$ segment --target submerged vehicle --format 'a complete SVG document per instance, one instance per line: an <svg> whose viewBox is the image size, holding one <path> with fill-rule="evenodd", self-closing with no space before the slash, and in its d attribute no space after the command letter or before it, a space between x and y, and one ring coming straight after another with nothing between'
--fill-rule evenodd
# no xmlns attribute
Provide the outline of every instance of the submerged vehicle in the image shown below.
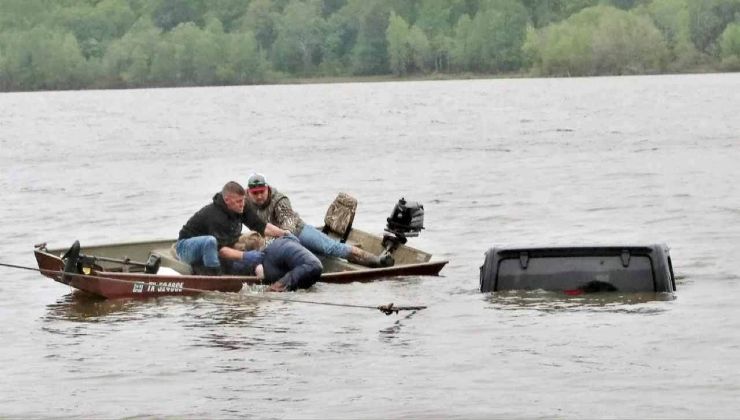
<svg viewBox="0 0 740 420"><path fill-rule="evenodd" d="M560 247L493 247L486 252L484 264L480 268L480 292L492 292L512 290L536 290L561 291L571 294L614 291L627 292L672 292L676 290L675 281L669 249L664 243L640 246L594 246Z"/></svg>
<svg viewBox="0 0 740 420"><path fill-rule="evenodd" d="M261 284L262 280L255 276L240 276L234 275L212 276L195 275L191 266L179 260L174 251L175 239L151 241L91 246L82 247L77 241L69 248L48 249L45 243L35 246L34 253L41 273L45 276L79 290L105 298L144 297L172 295L191 295L206 291L239 292L245 284ZM320 281L330 283L365 282L399 276L420 275L438 275L448 261L431 261L431 254L405 245L408 237L417 236L423 227L423 206L416 203L407 203L403 198L396 204L383 236L374 235L351 227L357 201L346 200L346 195L340 194L327 212L323 231L328 235L361 248L376 255L383 252L390 253L396 262L392 267L370 268L354 264L338 258L320 256L324 267Z"/></svg>

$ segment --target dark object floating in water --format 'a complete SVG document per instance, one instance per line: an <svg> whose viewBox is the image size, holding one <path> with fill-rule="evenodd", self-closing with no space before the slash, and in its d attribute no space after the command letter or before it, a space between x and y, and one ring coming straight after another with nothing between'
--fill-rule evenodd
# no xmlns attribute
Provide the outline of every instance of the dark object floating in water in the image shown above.
<svg viewBox="0 0 740 420"><path fill-rule="evenodd" d="M486 252L484 264L480 267L480 292L490 292L512 290L535 290L562 291L573 295L598 292L672 292L676 290L669 248L664 244L641 246L591 246L569 247L493 247Z"/></svg>

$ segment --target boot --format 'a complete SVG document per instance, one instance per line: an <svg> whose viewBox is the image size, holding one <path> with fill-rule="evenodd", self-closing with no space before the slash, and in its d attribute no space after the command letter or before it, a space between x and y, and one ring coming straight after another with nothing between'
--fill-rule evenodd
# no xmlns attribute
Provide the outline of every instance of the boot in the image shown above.
<svg viewBox="0 0 740 420"><path fill-rule="evenodd" d="M394 263L394 258L389 254L384 252L381 257L375 255L356 247L351 247L351 251L347 258L349 262L373 268L386 267L391 267Z"/></svg>
<svg viewBox="0 0 740 420"><path fill-rule="evenodd" d="M383 251L379 257L380 266L383 267L390 267L394 265L395 261L393 257L389 252Z"/></svg>

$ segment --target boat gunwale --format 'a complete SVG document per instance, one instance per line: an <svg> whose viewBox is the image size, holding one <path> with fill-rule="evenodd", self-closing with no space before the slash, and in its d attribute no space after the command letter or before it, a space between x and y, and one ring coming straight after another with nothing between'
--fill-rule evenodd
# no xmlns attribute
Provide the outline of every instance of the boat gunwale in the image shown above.
<svg viewBox="0 0 740 420"><path fill-rule="evenodd" d="M357 282L369 282L377 279L353 279L353 277L363 277L370 273L374 273L381 277L385 275L389 277L399 277L419 275L420 274L393 274L402 271L426 268L430 269L439 268L434 275L438 276L441 269L450 261L443 260L439 261L433 261L395 265L390 267L383 267L373 268L358 266L359 268L355 270L339 271L322 273L319 282L330 283ZM153 274L138 272L125 272L98 270L94 270L91 274L97 277L119 280L124 277L139 279L181 279L185 278L202 279L218 279L229 280L240 279L242 283L253 284L261 284L262 280L255 276L232 275L209 276L190 274ZM61 265L63 260L58 256L53 254L54 250L47 250L36 248L33 253L41 254L56 261ZM43 273L48 269L41 269L43 274L63 284L50 273ZM345 278L349 281L341 281Z"/></svg>

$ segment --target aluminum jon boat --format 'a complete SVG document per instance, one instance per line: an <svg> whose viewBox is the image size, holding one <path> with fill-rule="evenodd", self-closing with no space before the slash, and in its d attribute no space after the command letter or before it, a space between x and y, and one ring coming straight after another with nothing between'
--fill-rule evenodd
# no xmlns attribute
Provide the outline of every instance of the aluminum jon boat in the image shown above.
<svg viewBox="0 0 740 420"><path fill-rule="evenodd" d="M191 266L177 259L173 245L177 241L170 239L152 241L89 246L80 246L78 241L69 248L47 248L45 243L36 245L34 254L42 274L58 282L90 294L106 298L136 298L172 295L192 295L206 291L239 292L245 284L261 284L262 280L254 276L237 276L233 275L213 276L194 275ZM351 227L353 217L335 217L343 210L334 208L340 195L327 213L323 230L329 235L377 255L383 252L390 252L396 262L392 267L370 268L350 263L341 259L329 257L320 257L325 268L319 281L329 283L366 282L402 276L436 276L449 261L431 261L432 255L406 245L407 237L417 236L422 227L423 207L416 203L407 203L402 198L396 206L383 236L375 235Z"/></svg>

